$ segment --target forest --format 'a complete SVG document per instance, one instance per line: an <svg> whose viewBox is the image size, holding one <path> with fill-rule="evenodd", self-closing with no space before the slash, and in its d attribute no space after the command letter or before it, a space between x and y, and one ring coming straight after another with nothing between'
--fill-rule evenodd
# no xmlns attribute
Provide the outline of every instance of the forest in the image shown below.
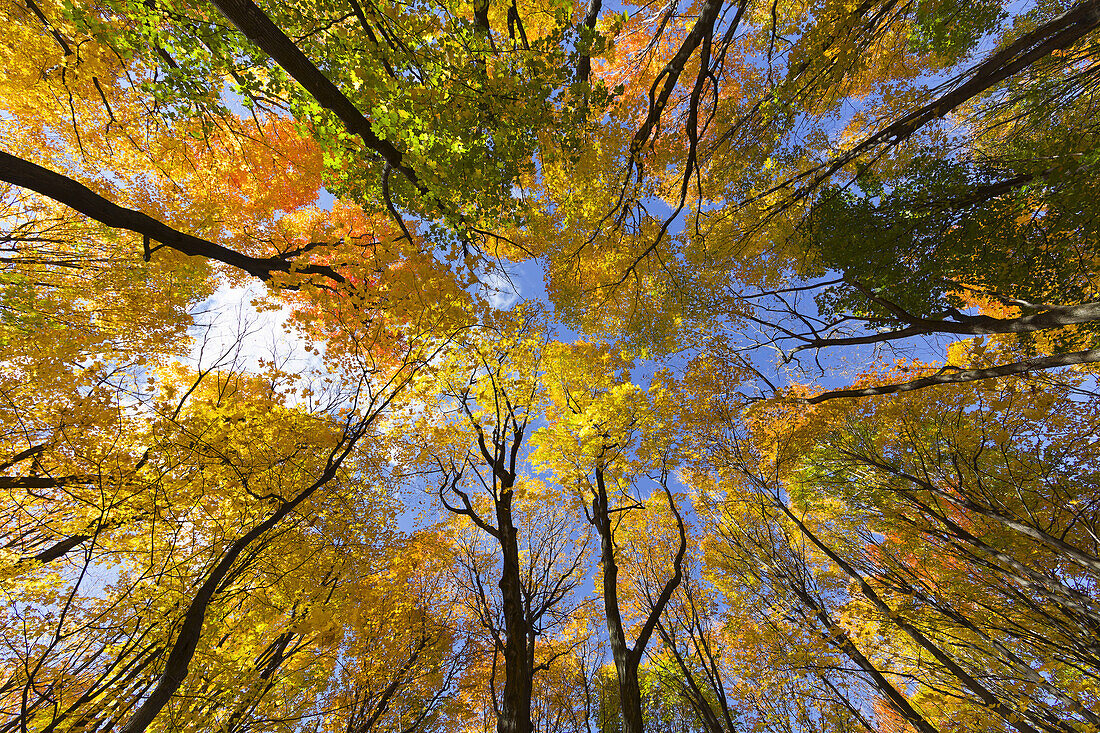
<svg viewBox="0 0 1100 733"><path fill-rule="evenodd" d="M0 733L1098 733L1100 715L1100 0L2 0L0 25Z"/></svg>

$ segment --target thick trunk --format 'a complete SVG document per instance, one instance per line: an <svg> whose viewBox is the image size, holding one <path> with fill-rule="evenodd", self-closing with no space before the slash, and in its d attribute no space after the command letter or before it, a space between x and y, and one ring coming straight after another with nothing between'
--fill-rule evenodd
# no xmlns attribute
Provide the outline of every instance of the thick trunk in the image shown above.
<svg viewBox="0 0 1100 733"><path fill-rule="evenodd" d="M599 16L602 5L602 0L590 0L589 8L582 25L591 31L595 29ZM585 83L589 82L591 71L591 57L587 54L582 54L578 62L576 78L578 82Z"/></svg>
<svg viewBox="0 0 1100 733"><path fill-rule="evenodd" d="M642 712L640 687L638 679L638 665L637 661L627 658L622 665L617 658L616 663L623 726L622 733L643 733L644 727Z"/></svg>
<svg viewBox="0 0 1100 733"><path fill-rule="evenodd" d="M597 492L593 502L593 519L601 540L601 563L603 578L603 597L610 645L616 668L620 706L623 725L622 733L642 733L643 729L640 688L638 680L638 667L640 659L627 642L620 612L617 591L618 566L615 557L613 537L607 494L603 482L602 472L597 471Z"/></svg>
<svg viewBox="0 0 1100 733"><path fill-rule="evenodd" d="M618 567L615 554L614 531L611 516L612 512L601 466L595 469L596 488L593 498L590 521L596 528L601 540L601 565L603 572L603 597L610 644L617 671L619 695L623 726L622 733L643 733L644 726L638 670L642 656L664 610L683 577L683 562L687 545L684 525L673 498L664 480L662 484L671 511L675 517L679 533L679 546L673 562L674 575L664 585L640 629L634 644L630 645L626 638L621 615L617 589Z"/></svg>
<svg viewBox="0 0 1100 733"><path fill-rule="evenodd" d="M640 686L638 680L639 657L635 655L626 640L619 609L616 586L618 569L615 562L610 534L604 536L601 530L604 601L610 644L616 668L620 706L623 724L622 733L642 733L643 727Z"/></svg>
<svg viewBox="0 0 1100 733"><path fill-rule="evenodd" d="M516 464L522 443L525 424L518 421L511 415L512 436L510 442L496 435L488 442L481 426L467 409L467 416L477 432L479 449L486 464L493 469L493 487L491 492L495 516L495 526L476 511L468 495L458 487L459 473L451 485L451 491L462 500L461 508L444 502L449 511L468 517L478 527L496 540L501 550L501 576L499 582L504 623L503 641L495 624L485 621L504 657L505 676L504 685L496 712L498 733L530 733L533 728L531 717L532 682L534 671L534 634L532 617L526 601L520 557L518 531L513 522L512 506L516 476Z"/></svg>
<svg viewBox="0 0 1100 733"><path fill-rule="evenodd" d="M505 624L505 643L503 652L505 663L505 680L498 723L498 733L528 733L532 730L531 713L532 680L533 674L530 651L528 647L529 629L523 598L517 532L512 522L511 511L511 488L505 488L503 497L497 504L497 516L500 542L502 551L502 572L499 584L502 594L502 601Z"/></svg>

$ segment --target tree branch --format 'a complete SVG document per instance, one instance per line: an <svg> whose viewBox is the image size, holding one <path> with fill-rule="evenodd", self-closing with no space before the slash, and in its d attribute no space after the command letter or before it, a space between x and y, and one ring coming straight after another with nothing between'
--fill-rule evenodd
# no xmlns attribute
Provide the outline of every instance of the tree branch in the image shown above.
<svg viewBox="0 0 1100 733"><path fill-rule="evenodd" d="M809 398L779 398L780 400L799 404L816 404L834 399L880 395L911 391L942 384L964 383L1080 364L1100 362L1100 348L1043 357L1036 357L1012 363L989 368L964 370L946 366L934 375L907 382L873 387L844 389L827 391Z"/></svg>
<svg viewBox="0 0 1100 733"><path fill-rule="evenodd" d="M403 164L401 151L375 134L371 123L347 97L252 0L213 0L213 4L251 41L268 54L293 78L325 108L334 113L352 133L360 137L367 147L379 155L391 168L400 172L423 194L427 192L413 170Z"/></svg>
<svg viewBox="0 0 1100 733"><path fill-rule="evenodd" d="M142 235L146 243L152 240L184 254L221 262L265 281L278 272L286 273L297 272L308 275L318 275L343 283L345 278L330 267L322 265L293 266L292 262L280 257L257 258L236 251L202 238L177 230L142 212L118 206L77 181L66 176L0 150L0 180L30 190L67 206L95 220L114 228L128 230Z"/></svg>

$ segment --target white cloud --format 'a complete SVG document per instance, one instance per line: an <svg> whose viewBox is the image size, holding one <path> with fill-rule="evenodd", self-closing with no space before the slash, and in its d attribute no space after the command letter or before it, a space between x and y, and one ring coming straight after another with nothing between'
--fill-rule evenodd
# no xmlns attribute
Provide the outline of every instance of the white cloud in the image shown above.
<svg viewBox="0 0 1100 733"><path fill-rule="evenodd" d="M317 357L306 351L310 345L286 326L292 311L286 305L276 309L259 310L252 304L267 295L264 286L258 283L250 283L245 286L232 286L224 282L212 295L194 310L196 324L192 329L193 343L189 357L193 365L204 369L219 363L247 371L258 371L261 360L268 361L274 360L289 365L297 363L304 369L316 363Z"/></svg>
<svg viewBox="0 0 1100 733"><path fill-rule="evenodd" d="M499 310L508 310L521 300L522 296L519 285L515 280L512 273L502 266L498 266L488 272L486 276L482 278L480 286L482 296L486 298L493 308Z"/></svg>

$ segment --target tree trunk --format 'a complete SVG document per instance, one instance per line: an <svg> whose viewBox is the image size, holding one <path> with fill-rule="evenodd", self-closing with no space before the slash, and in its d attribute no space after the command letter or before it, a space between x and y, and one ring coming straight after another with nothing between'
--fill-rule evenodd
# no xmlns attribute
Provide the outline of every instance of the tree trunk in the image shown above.
<svg viewBox="0 0 1100 733"><path fill-rule="evenodd" d="M503 651L505 662L505 681L498 724L498 733L528 733L532 732L531 703L533 670L528 646L529 630L523 599L517 531L512 522L511 510L512 490L508 485L496 505L500 544L502 551L502 572L499 584L502 594L502 602L505 621L505 642Z"/></svg>
<svg viewBox="0 0 1100 733"><path fill-rule="evenodd" d="M603 595L610 645L616 668L621 713L623 725L622 733L643 733L643 724L640 688L638 680L638 668L641 655L636 655L626 640L617 595L617 583L618 567L616 563L608 497L605 489L602 472L596 469L597 492L594 498L592 519L601 539L601 565L603 573Z"/></svg>

